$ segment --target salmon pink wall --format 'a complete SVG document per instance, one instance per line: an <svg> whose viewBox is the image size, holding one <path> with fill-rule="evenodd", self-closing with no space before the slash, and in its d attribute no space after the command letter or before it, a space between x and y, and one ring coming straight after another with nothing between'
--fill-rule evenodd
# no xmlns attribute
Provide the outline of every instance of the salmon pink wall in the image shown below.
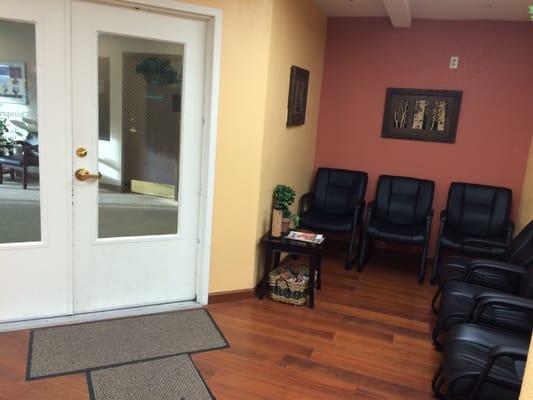
<svg viewBox="0 0 533 400"><path fill-rule="evenodd" d="M329 18L325 62L315 161L315 167L324 166L363 170L369 173L367 200L374 198L376 179L381 174L403 175L431 179L436 181L434 234L438 226L438 214L444 207L450 181L462 181L505 186L513 190L514 216L519 203L533 128L533 23L511 22L472 22L415 20L411 29L393 29L388 20L379 18ZM437 143L380 138L386 87L463 90L463 99L455 144ZM450 56L460 56L459 69L451 71L448 67Z"/></svg>

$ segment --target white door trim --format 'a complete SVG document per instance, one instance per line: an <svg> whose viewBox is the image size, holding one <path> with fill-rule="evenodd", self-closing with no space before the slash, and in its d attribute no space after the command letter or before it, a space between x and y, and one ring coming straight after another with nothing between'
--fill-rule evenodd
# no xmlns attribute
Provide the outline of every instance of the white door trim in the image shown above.
<svg viewBox="0 0 533 400"><path fill-rule="evenodd" d="M41 328L53 326L74 324L99 321L101 320L122 318L159 313L201 308L197 302L189 301L183 302L162 304L138 307L125 308L121 309L88 313L84 313L61 316L45 317L29 320L0 323L0 333L12 331Z"/></svg>
<svg viewBox="0 0 533 400"><path fill-rule="evenodd" d="M198 239L196 293L196 303L204 305L208 302L211 250L215 173L220 73L221 43L222 37L222 10L169 0L82 0L97 3L106 3L124 7L132 7L165 14L170 14L205 20L207 24L205 75L204 114L204 123L202 132L201 179L200 186L201 190L198 229ZM15 329L24 329L43 324L42 318L0 323L0 331ZM62 0L65 6L66 60L70 59L71 0ZM69 94L71 87L70 81L71 71L71 64L67 63L65 72L66 80L66 102L67 126L72 127L71 111L72 107L72 101ZM68 194L72 194L72 138L66 137L66 160L70 162L69 166L65 172L66 183L69 187ZM44 318L49 323L59 324L64 319L79 320L85 316L68 314L49 319L49 317ZM15 249L42 246L42 242L37 243L17 244L6 245ZM105 317L111 313L95 313L95 318ZM134 308L127 312L138 313L144 313L140 308ZM69 220L72 218L72 210L65 210ZM154 312L156 306L149 306L144 309ZM70 197L66 207L71 208L72 204ZM72 241L72 232L66 236ZM183 306L190 306L191 302L185 302ZM70 300L74 302L74 297L71 292ZM71 262L73 262L72 255L69 250ZM118 314L124 311L116 310ZM171 303L167 307L174 307Z"/></svg>
<svg viewBox="0 0 533 400"><path fill-rule="evenodd" d="M220 67L223 11L219 9L171 0L83 0L88 2L108 4L167 14L171 14L193 18L205 19L207 23L206 58L205 65L204 122L202 137L202 149L199 216L198 227L199 236L198 241L196 292L196 301L202 305L206 305L208 301L211 254L212 230L214 195L216 156L217 132L220 76Z"/></svg>

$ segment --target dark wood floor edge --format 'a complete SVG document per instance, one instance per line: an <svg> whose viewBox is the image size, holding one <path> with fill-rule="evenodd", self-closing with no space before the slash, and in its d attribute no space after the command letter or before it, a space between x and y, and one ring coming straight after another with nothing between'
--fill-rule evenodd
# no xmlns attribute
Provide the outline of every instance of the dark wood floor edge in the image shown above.
<svg viewBox="0 0 533 400"><path fill-rule="evenodd" d="M210 293L208 296L208 304L215 304L236 301L248 299L253 298L254 294L254 289L244 289L240 290L236 290L220 292Z"/></svg>

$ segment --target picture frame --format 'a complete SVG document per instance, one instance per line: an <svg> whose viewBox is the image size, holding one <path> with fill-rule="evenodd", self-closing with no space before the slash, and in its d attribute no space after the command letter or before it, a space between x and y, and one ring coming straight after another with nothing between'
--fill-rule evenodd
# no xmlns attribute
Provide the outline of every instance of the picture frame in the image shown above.
<svg viewBox="0 0 533 400"><path fill-rule="evenodd" d="M0 62L0 103L22 104L24 105L28 104L27 93L27 87L26 68L24 62Z"/></svg>
<svg viewBox="0 0 533 400"><path fill-rule="evenodd" d="M422 89L388 88L386 92L386 96L381 137L386 138L417 140L448 143L455 143L462 96L462 91L456 90L434 90Z"/></svg>
<svg viewBox="0 0 533 400"><path fill-rule="evenodd" d="M291 66L289 93L287 119L287 126L296 126L305 124L307 99L310 74L308 70L295 66Z"/></svg>

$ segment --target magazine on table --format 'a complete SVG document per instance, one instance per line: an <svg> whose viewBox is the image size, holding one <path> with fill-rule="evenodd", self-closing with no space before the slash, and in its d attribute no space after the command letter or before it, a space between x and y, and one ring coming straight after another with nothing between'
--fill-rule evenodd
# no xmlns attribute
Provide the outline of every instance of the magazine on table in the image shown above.
<svg viewBox="0 0 533 400"><path fill-rule="evenodd" d="M285 237L288 239L295 240L312 243L317 244L321 244L324 240L325 239L323 234L312 233L308 232L292 231Z"/></svg>

